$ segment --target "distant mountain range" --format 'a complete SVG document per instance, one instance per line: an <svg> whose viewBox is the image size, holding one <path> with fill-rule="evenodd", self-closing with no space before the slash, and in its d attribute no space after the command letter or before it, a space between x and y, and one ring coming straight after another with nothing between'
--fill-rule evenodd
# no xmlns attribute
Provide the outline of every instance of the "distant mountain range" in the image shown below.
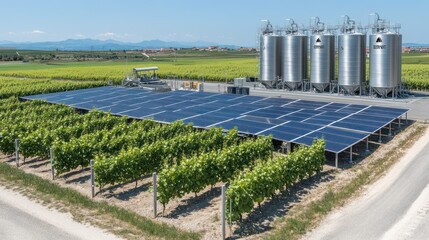
<svg viewBox="0 0 429 240"><path fill-rule="evenodd" d="M0 41L0 48L13 48L21 50L63 50L67 51L88 50L123 50L146 49L175 48L190 48L194 47L203 48L210 46L218 46L223 48L236 49L240 47L235 45L224 45L211 42L200 41L192 42L165 41L159 40L149 40L136 43L124 42L113 40L76 39L68 39L63 41L37 42L22 42ZM403 47L429 47L429 44L411 43L403 43Z"/></svg>
<svg viewBox="0 0 429 240"><path fill-rule="evenodd" d="M412 43L411 43L403 43L403 47L429 47L429 44Z"/></svg>
<svg viewBox="0 0 429 240"><path fill-rule="evenodd" d="M239 48L239 46L231 45L223 45L211 42L198 41L194 42L180 42L172 41L152 40L135 43L123 42L112 40L77 39L70 39L62 41L42 42L22 42L0 41L0 48L14 48L24 50L65 50L69 51L76 50L123 50L146 49L175 48L184 48L216 46L233 49Z"/></svg>

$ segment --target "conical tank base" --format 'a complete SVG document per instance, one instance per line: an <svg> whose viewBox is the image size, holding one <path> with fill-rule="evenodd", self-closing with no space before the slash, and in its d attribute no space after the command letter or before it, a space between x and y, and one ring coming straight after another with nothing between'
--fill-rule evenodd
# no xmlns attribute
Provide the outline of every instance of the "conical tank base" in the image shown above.
<svg viewBox="0 0 429 240"><path fill-rule="evenodd" d="M327 87L329 86L329 83L312 83L311 86L317 90L319 92L324 92Z"/></svg>
<svg viewBox="0 0 429 240"><path fill-rule="evenodd" d="M340 87L344 92L344 94L351 95L355 95L355 94L359 89L360 91L360 86L358 85L340 85Z"/></svg>
<svg viewBox="0 0 429 240"><path fill-rule="evenodd" d="M299 90L297 89L301 86L301 82L284 82L285 87L286 87L292 91Z"/></svg>
<svg viewBox="0 0 429 240"><path fill-rule="evenodd" d="M276 83L275 85L275 81L261 81L262 85L264 85L267 89L271 89L275 87Z"/></svg>
<svg viewBox="0 0 429 240"><path fill-rule="evenodd" d="M392 93L395 88L389 87L390 88L382 87L372 87L372 90L381 97L385 98L388 97L389 93Z"/></svg>

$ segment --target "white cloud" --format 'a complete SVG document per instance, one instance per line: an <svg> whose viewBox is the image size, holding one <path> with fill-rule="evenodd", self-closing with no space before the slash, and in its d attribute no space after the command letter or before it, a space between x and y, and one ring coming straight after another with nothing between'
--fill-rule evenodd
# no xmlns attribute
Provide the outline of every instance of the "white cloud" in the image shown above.
<svg viewBox="0 0 429 240"><path fill-rule="evenodd" d="M40 30L33 30L33 31L29 33L31 34L45 34L45 32Z"/></svg>
<svg viewBox="0 0 429 240"><path fill-rule="evenodd" d="M79 38L83 38L86 36L84 35L79 33L74 35L76 36L75 37Z"/></svg>
<svg viewBox="0 0 429 240"><path fill-rule="evenodd" d="M117 36L115 33L111 32L108 32L100 34L101 37L113 37Z"/></svg>

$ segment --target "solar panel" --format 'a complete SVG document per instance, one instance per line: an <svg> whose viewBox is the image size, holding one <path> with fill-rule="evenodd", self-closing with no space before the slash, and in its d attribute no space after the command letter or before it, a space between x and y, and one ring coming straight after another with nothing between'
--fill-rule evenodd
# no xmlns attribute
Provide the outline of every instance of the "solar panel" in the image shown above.
<svg viewBox="0 0 429 240"><path fill-rule="evenodd" d="M214 125L229 130L229 129L238 128L239 131L244 133L255 134L264 130L268 127L276 126L274 124L264 123L262 123L251 121L240 119L235 119Z"/></svg>
<svg viewBox="0 0 429 240"><path fill-rule="evenodd" d="M272 135L274 139L306 145L310 145L314 139L323 137L326 141L326 150L336 153L343 151L388 124L408 111L407 109L392 108L354 104L348 104L284 98L275 98L243 95L185 91L155 92L141 89L107 86L102 87L36 95L23 97L28 100L39 99L45 99L49 102L66 104L77 108L89 110L95 108L105 111L109 111L113 114L128 116L132 118L148 118L167 123L179 120L186 122L192 122L194 126L206 128L217 126L229 129L236 127L243 133L263 135Z"/></svg>

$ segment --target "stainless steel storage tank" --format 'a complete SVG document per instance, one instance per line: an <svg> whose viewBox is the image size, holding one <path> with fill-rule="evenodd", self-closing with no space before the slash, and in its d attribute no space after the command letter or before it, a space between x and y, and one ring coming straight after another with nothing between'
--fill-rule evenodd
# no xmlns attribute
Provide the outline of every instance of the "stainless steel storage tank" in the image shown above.
<svg viewBox="0 0 429 240"><path fill-rule="evenodd" d="M362 88L366 78L366 34L357 32L356 29L355 22L345 15L345 21L341 29L341 33L338 37L338 86L347 94L354 94L358 89L362 94Z"/></svg>
<svg viewBox="0 0 429 240"><path fill-rule="evenodd" d="M281 53L282 37L274 34L271 24L268 22L266 27L263 31L260 37L260 80L262 84L268 88L272 88L275 84L277 80L281 78Z"/></svg>
<svg viewBox="0 0 429 240"><path fill-rule="evenodd" d="M382 97L386 97L390 92L393 98L397 94L401 83L401 71L402 37L399 33L391 31L390 26L385 20L380 19L377 14L377 18L373 26L373 34L370 35L370 89L371 93L374 91Z"/></svg>
<svg viewBox="0 0 429 240"><path fill-rule="evenodd" d="M303 79L307 79L307 70L308 60L307 56L308 40L307 36L299 32L298 25L292 20L290 20L290 25L285 28L286 35L283 37L282 52L282 80L285 86L292 90L296 90L302 83Z"/></svg>
<svg viewBox="0 0 429 240"><path fill-rule="evenodd" d="M310 81L310 86L316 89L322 93L334 78L335 64L335 36L330 33L325 31L325 27L323 23L322 24L317 17L317 18L316 24L312 30L314 32L310 38L310 55L311 63L310 68L311 72Z"/></svg>

